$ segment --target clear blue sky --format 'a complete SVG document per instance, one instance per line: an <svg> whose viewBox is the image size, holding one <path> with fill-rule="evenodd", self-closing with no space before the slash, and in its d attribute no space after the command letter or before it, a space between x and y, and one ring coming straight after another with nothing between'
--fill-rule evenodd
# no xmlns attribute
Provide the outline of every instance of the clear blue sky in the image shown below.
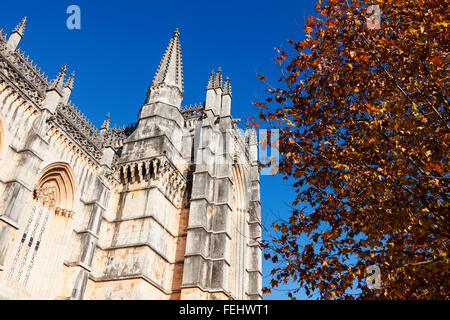
<svg viewBox="0 0 450 320"><path fill-rule="evenodd" d="M255 109L251 103L264 95L264 87L255 74L278 77L279 71L274 62L274 47L287 47L289 39L299 40L304 38L303 28L305 17L314 14L314 0L248 1L243 0L175 1L87 1L83 0L63 1L40 1L22 0L2 5L0 13L0 27L9 33L24 15L28 17L24 38L19 45L50 78L54 78L63 64L67 64L70 71L76 71L75 86L71 99L98 128L109 111L112 123L120 125L136 122L138 113L162 55L175 28L179 27L183 59L185 95L183 105L205 101L205 89L210 71L221 66L225 76L230 76L233 92L232 113L235 118L255 117ZM276 215L286 216L288 212L287 204L292 202L294 195L290 185L278 175L261 177L262 223L270 225ZM81 8L81 30L68 30L66 26L67 7L74 4ZM286 292L274 290L264 299L286 299ZM268 284L271 265L263 259L264 285Z"/></svg>

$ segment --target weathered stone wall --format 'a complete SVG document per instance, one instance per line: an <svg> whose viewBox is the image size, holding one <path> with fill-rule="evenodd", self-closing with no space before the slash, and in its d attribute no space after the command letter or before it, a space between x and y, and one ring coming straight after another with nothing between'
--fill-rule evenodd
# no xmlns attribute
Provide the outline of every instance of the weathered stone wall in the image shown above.
<svg viewBox="0 0 450 320"><path fill-rule="evenodd" d="M235 120L231 117L231 86L228 78L223 85L221 71L209 78L205 102L184 110L180 106L183 96L179 31L175 31L148 92L146 103L141 107L137 124L121 129L109 128L109 115L99 131L68 100L73 87L73 75L65 81L65 65L54 81L50 83L16 47L23 35L24 19L9 38L0 32L0 299L260 299L261 283L261 208L259 196L259 173L256 158L256 141L238 131Z"/></svg>
<svg viewBox="0 0 450 320"><path fill-rule="evenodd" d="M85 243L87 231L83 226L84 221L90 221L95 201L105 201L105 188L98 178L100 168L99 163L89 157L79 146L75 140L56 124L51 121L51 114L37 105L20 90L20 84L26 80L18 77L12 80L5 76L3 68L0 72L0 112L2 125L0 169L0 292L8 292L8 297L33 298L71 298L76 279L72 274L85 271L80 265L83 255L87 257ZM74 200L70 212L63 215L54 210L50 215L40 242L33 266L26 287L8 278L28 221L33 201L33 191L39 187L38 180L49 166L59 165L66 166L74 177L75 190L72 196ZM36 243L35 239L31 243L33 252ZM35 232L40 232L41 225Z"/></svg>
<svg viewBox="0 0 450 320"><path fill-rule="evenodd" d="M147 187L154 184L150 180L147 184L143 183L132 184L112 197L113 204L106 213L100 231L100 239L94 258L94 268L92 276L96 283L95 287L110 286L107 282L122 282L130 278L139 278L158 288L158 294L151 297L135 295L141 291L122 292L130 299L145 299L161 297L167 299L180 290L180 274L182 269L185 238L185 225L188 211L176 206L156 187Z"/></svg>

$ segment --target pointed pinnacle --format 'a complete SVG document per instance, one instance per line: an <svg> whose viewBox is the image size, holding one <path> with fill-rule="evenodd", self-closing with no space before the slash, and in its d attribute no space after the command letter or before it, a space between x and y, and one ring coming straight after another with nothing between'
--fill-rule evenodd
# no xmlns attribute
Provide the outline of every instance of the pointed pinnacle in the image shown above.
<svg viewBox="0 0 450 320"><path fill-rule="evenodd" d="M156 73L152 82L152 86L165 85L176 87L180 90L181 94L183 91L183 84L182 65L181 52L179 38L180 31L177 28L174 32L173 36L170 40L168 45L161 60Z"/></svg>
<svg viewBox="0 0 450 320"><path fill-rule="evenodd" d="M110 113L108 113L105 119L102 124L101 128L99 129L104 129L108 130L110 126Z"/></svg>
<svg viewBox="0 0 450 320"><path fill-rule="evenodd" d="M229 94L231 96L232 94L231 89L231 85L229 77L227 77L225 82L223 95Z"/></svg>
<svg viewBox="0 0 450 320"><path fill-rule="evenodd" d="M223 84L222 71L220 66L219 68L215 78L214 85L215 88L220 88L222 89Z"/></svg>
<svg viewBox="0 0 450 320"><path fill-rule="evenodd" d="M212 69L209 77L207 86L207 90L212 89L214 89L214 85L215 71L213 70Z"/></svg>
<svg viewBox="0 0 450 320"><path fill-rule="evenodd" d="M26 15L21 21L15 28L12 32L16 32L22 36L23 36L25 29L25 24L27 19Z"/></svg>
<svg viewBox="0 0 450 320"><path fill-rule="evenodd" d="M73 90L74 84L74 76L75 74L73 70L69 78L65 84L64 87L66 87L70 89L71 90Z"/></svg>
<svg viewBox="0 0 450 320"><path fill-rule="evenodd" d="M63 85L64 85L64 81L67 69L67 65L64 65L61 69L56 78L50 87L50 89L62 89Z"/></svg>

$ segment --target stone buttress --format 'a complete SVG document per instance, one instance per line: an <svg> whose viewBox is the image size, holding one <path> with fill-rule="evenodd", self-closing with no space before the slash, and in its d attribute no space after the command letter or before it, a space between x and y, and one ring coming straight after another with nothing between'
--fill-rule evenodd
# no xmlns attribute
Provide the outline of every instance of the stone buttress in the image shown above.
<svg viewBox="0 0 450 320"><path fill-rule="evenodd" d="M238 120L231 116L231 79L223 79L222 71L212 72L208 80L205 102L183 107L183 77L179 30L175 30L164 53L135 123L123 127L111 126L109 113L98 131L70 100L75 74L67 74L67 66L63 66L52 82L18 46L24 35L26 18L7 36L0 29L0 299L261 299L261 207L256 132L248 127L243 134L237 127Z"/></svg>

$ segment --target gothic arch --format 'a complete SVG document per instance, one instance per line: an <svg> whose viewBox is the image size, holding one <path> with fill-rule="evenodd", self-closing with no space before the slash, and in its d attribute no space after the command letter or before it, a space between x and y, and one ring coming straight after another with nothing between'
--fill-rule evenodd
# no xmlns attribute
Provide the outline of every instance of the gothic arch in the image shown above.
<svg viewBox="0 0 450 320"><path fill-rule="evenodd" d="M34 194L35 197L40 197L38 193L44 191L46 187L49 193L48 187L52 190L54 195L54 203L53 205L55 209L70 211L73 209L73 205L75 194L75 186L73 173L69 165L65 163L55 163L46 167L41 174L35 189Z"/></svg>
<svg viewBox="0 0 450 320"><path fill-rule="evenodd" d="M39 176L38 180L32 193L31 206L28 210L16 244L13 258L8 274L8 280L17 288L26 292L30 293L31 288L39 292L47 292L52 283L49 279L62 264L65 238L64 233L68 233L67 221L63 222L57 219L60 215L64 220L70 218L74 203L75 191L74 177L68 163L55 163L46 167ZM34 277L32 272L38 268L39 276ZM43 275L47 273L47 280Z"/></svg>
<svg viewBox="0 0 450 320"><path fill-rule="evenodd" d="M236 299L245 299L246 275L246 257L248 232L247 229L247 218L246 213L248 208L247 203L246 183L244 173L240 164L235 163L232 167L232 180L233 184L232 201L231 244L231 251L230 249L231 259L230 289L232 296Z"/></svg>

